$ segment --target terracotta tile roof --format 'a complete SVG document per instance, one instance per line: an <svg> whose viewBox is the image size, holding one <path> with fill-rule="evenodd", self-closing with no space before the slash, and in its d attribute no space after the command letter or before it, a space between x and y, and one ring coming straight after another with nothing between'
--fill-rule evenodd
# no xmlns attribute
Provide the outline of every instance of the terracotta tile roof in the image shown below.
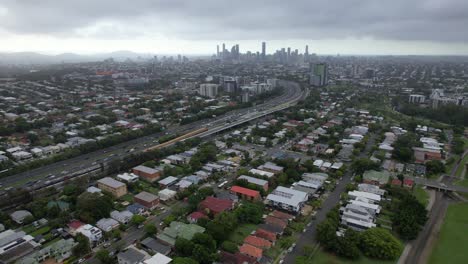
<svg viewBox="0 0 468 264"><path fill-rule="evenodd" d="M245 255L257 258L257 259L262 257L263 255L263 250L261 249L248 244L245 244L245 243L240 247L239 252Z"/></svg>
<svg viewBox="0 0 468 264"><path fill-rule="evenodd" d="M68 227L75 230L84 225L85 224L78 220L72 220L69 224L68 222Z"/></svg>
<svg viewBox="0 0 468 264"><path fill-rule="evenodd" d="M265 219L265 223L266 223L283 228L283 229L287 227L287 221L279 218L277 218L273 216L267 216Z"/></svg>
<svg viewBox="0 0 468 264"><path fill-rule="evenodd" d="M251 197L259 197L260 195L260 193L258 191L242 187L238 186L232 186L231 191L237 193Z"/></svg>
<svg viewBox="0 0 468 264"><path fill-rule="evenodd" d="M196 211L192 213L188 216L189 218L197 220L201 218L207 218L207 216L201 212L197 211Z"/></svg>
<svg viewBox="0 0 468 264"><path fill-rule="evenodd" d="M215 214L231 209L232 209L233 205L233 203L231 200L215 198L210 196L211 197L208 197L200 203L200 207L203 209L208 209Z"/></svg>
<svg viewBox="0 0 468 264"><path fill-rule="evenodd" d="M290 220L294 219L294 216L287 213L282 212L277 210L276 210L274 211L273 211L271 215L277 218L288 220Z"/></svg>
<svg viewBox="0 0 468 264"><path fill-rule="evenodd" d="M263 238L272 242L274 242L278 239L276 239L276 234L272 232L271 232L260 228L255 231L254 235L258 237Z"/></svg>
<svg viewBox="0 0 468 264"><path fill-rule="evenodd" d="M244 243L246 243L259 248L266 249L270 248L272 244L271 242L265 239L255 236L249 235L244 239Z"/></svg>

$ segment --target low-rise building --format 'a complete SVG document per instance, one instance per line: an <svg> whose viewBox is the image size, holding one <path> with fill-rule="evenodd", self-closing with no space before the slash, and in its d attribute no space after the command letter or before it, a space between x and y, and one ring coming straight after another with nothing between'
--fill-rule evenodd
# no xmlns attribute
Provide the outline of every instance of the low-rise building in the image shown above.
<svg viewBox="0 0 468 264"><path fill-rule="evenodd" d="M232 186L231 190L231 193L235 194L241 198L247 200L253 201L257 201L261 199L261 196L259 191L254 190L246 188L239 186Z"/></svg>
<svg viewBox="0 0 468 264"><path fill-rule="evenodd" d="M363 182L368 184L372 184L378 186L382 186L388 183L390 176L389 172L385 171L379 171L372 170L364 172L363 177Z"/></svg>
<svg viewBox="0 0 468 264"><path fill-rule="evenodd" d="M169 176L159 181L158 182L161 188L167 188L177 183L178 179L178 178L171 176Z"/></svg>
<svg viewBox="0 0 468 264"><path fill-rule="evenodd" d="M233 200L221 199L215 197L209 196L204 199L199 205L199 209L202 211L204 210L211 214L216 215L220 213L225 211L232 210L234 206Z"/></svg>
<svg viewBox="0 0 468 264"><path fill-rule="evenodd" d="M138 181L138 176L132 173L122 173L124 174L119 174L117 175L117 179L121 180L128 183L133 183L137 181Z"/></svg>
<svg viewBox="0 0 468 264"><path fill-rule="evenodd" d="M296 213L300 212L302 208L308 199L308 194L305 192L295 190L280 186L278 186L275 190L266 197L265 203L271 206L278 207L288 211Z"/></svg>
<svg viewBox="0 0 468 264"><path fill-rule="evenodd" d="M98 187L100 189L107 192L111 193L113 196L118 198L126 194L127 194L127 185L119 181L113 179L109 177L105 177L97 181Z"/></svg>
<svg viewBox="0 0 468 264"><path fill-rule="evenodd" d="M85 224L77 229L76 232L82 234L88 238L92 244L101 240L102 236L102 231L96 227L93 226L89 224Z"/></svg>
<svg viewBox="0 0 468 264"><path fill-rule="evenodd" d="M140 166L137 166L132 169L133 173L137 175L145 180L152 182L157 181L163 174L163 170L160 168L152 168L142 165L138 165Z"/></svg>
<svg viewBox="0 0 468 264"><path fill-rule="evenodd" d="M100 229L105 232L109 232L113 230L118 228L120 224L119 223L118 221L112 218L101 218L96 224L96 226Z"/></svg>
<svg viewBox="0 0 468 264"><path fill-rule="evenodd" d="M144 191L134 196L134 200L135 202L140 204L151 210L155 209L158 206L159 202L159 197L153 194Z"/></svg>
<svg viewBox="0 0 468 264"><path fill-rule="evenodd" d="M115 210L110 213L111 218L112 218L122 224L128 224L133 216L133 215L134 214L127 210L122 211L120 212Z"/></svg>
<svg viewBox="0 0 468 264"><path fill-rule="evenodd" d="M238 177L238 179L242 179L247 181L248 182L252 184L254 184L261 187L264 191L268 191L268 186L269 188L268 181L261 179L256 178L254 177L243 175L242 175Z"/></svg>
<svg viewBox="0 0 468 264"><path fill-rule="evenodd" d="M33 216L29 211L23 210L20 210L16 211L11 214L10 215L11 219L18 224L23 224L25 219L26 219L29 217L33 217Z"/></svg>
<svg viewBox="0 0 468 264"><path fill-rule="evenodd" d="M174 191L166 188L160 191L159 191L158 195L161 201L166 202L164 201L168 201L174 199L177 193L177 192Z"/></svg>

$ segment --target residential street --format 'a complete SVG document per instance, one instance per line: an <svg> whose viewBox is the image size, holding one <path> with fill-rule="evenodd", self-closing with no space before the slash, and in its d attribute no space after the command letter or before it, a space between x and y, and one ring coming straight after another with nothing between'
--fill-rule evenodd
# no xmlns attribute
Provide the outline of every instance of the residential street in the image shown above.
<svg viewBox="0 0 468 264"><path fill-rule="evenodd" d="M303 254L304 246L314 244L315 242L316 229L316 225L326 219L326 214L331 210L338 204L340 199L340 195L344 192L347 184L352 182L351 177L352 173L349 169L344 175L342 179L336 186L335 190L329 194L329 196L323 201L322 205L322 209L318 211L316 215L316 219L311 222L312 224L308 227L306 227L306 232L302 233L300 237L296 242L296 246L292 252L287 254L284 259L284 263L294 263L295 258ZM372 134L367 142L365 150L361 153L359 157L363 158L368 156L375 142L375 134ZM351 165L348 162L347 166Z"/></svg>

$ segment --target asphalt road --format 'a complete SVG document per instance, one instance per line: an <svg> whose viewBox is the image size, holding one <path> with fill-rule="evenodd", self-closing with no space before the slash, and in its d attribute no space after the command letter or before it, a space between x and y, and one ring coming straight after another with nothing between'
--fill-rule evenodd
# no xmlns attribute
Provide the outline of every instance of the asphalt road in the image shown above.
<svg viewBox="0 0 468 264"><path fill-rule="evenodd" d="M55 179L65 177L69 172L82 170L96 165L96 163L107 162L118 159L123 159L128 155L142 151L147 148L158 144L156 140L160 137L166 134L175 134L184 133L202 127L216 127L223 124L226 124L227 120L233 120L240 119L244 116L257 112L269 109L288 102L296 102L303 94L298 84L293 82L282 81L282 84L285 88L285 92L281 96L275 97L263 104L248 108L236 110L214 118L200 121L181 126L176 125L169 128L162 132L121 143L117 145L104 149L81 155L77 157L47 165L42 167L0 179L1 188L11 187L20 187L28 181L39 180L44 181L41 184L51 175L55 175ZM129 154L130 149L134 150Z"/></svg>
<svg viewBox="0 0 468 264"><path fill-rule="evenodd" d="M316 225L326 219L326 214L331 210L337 205L338 205L340 200L340 195L346 190L346 185L352 182L352 173L349 169L343 176L339 183L337 184L335 189L325 199L322 204L322 208L317 213L314 220L312 220L311 225L307 227L305 232L301 234L299 238L296 242L296 246L293 251L287 254L284 258L284 263L290 264L294 263L296 257L303 255L304 246L309 245L316 243L315 239L316 233ZM375 136L373 133L367 142L365 150L358 156L361 158L367 157L369 154L375 141Z"/></svg>
<svg viewBox="0 0 468 264"><path fill-rule="evenodd" d="M110 246L105 249L111 252L116 252L125 248L136 242L134 241L139 241L145 234L144 228L137 229L134 225L126 230L126 232L122 234L122 239L117 242L112 242ZM156 216L151 216L147 218L146 224L150 223L155 225L159 229L159 225L171 212L171 208L167 207L166 211ZM93 256L86 261L86 263L101 263ZM101 246L94 249L95 253L96 252L103 247Z"/></svg>

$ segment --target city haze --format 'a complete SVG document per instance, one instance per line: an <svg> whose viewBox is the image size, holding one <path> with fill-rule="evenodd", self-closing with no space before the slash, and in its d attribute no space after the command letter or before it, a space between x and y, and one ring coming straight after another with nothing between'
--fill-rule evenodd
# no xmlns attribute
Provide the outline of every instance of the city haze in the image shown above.
<svg viewBox="0 0 468 264"><path fill-rule="evenodd" d="M289 3L277 1L203 1L203 3L188 1L134 1L130 8L126 2L112 1L43 1L40 6L24 2L7 0L0 3L0 31L3 40L0 44L0 52L19 52L30 51L54 55L67 52L90 54L127 50L142 53L167 54L187 54L210 55L215 53L216 44L224 42L229 46L240 44L241 52L250 51L255 52L260 50L260 41L268 41L267 54L286 46L303 47L308 44L311 51L320 54L393 55L468 55L467 35L466 31L468 2L460 0L439 1L429 0L395 1L384 3L377 1L296 1Z"/></svg>

